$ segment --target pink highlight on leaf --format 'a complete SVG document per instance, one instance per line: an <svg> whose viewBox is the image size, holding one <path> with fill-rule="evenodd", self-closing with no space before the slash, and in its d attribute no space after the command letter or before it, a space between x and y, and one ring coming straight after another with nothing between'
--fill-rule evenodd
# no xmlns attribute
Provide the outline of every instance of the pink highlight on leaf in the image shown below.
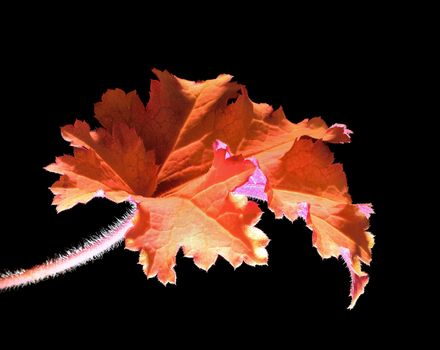
<svg viewBox="0 0 440 350"><path fill-rule="evenodd" d="M232 155L230 151L229 146L223 142L217 139L214 143L213 145L214 151L220 150L224 150L226 151L225 155L225 159L227 159L231 157Z"/></svg>
<svg viewBox="0 0 440 350"><path fill-rule="evenodd" d="M371 215L375 213L371 203L366 203L368 204L357 204L358 209L359 209L366 218L369 219Z"/></svg>
<svg viewBox="0 0 440 350"><path fill-rule="evenodd" d="M346 264L346 265L349 270L351 278L350 296L352 300L350 305L347 309L353 309L360 295L364 294L364 289L368 282L369 278L367 274L363 272L357 272L354 267L351 255L349 249L340 247L341 256Z"/></svg>
<svg viewBox="0 0 440 350"><path fill-rule="evenodd" d="M257 162L255 158L246 159L252 161L256 167L255 172L251 175L246 183L236 188L233 193L236 194L240 194L255 199L259 199L265 201L269 200L265 191L267 181L266 177L259 167Z"/></svg>
<svg viewBox="0 0 440 350"><path fill-rule="evenodd" d="M330 127L330 129L335 128L341 128L344 134L350 137L351 134L353 134L353 131L347 128L348 127L344 124L336 123Z"/></svg>
<svg viewBox="0 0 440 350"><path fill-rule="evenodd" d="M101 189L97 191L96 192L94 196L96 198L105 198L105 192Z"/></svg>
<svg viewBox="0 0 440 350"><path fill-rule="evenodd" d="M245 159L252 162L256 167L255 172L251 175L246 183L236 188L233 192L235 194L245 195L246 196L255 199L259 199L265 201L269 200L265 191L267 180L266 176L263 173L260 168L257 160L253 157ZM225 156L225 160L233 155L232 154L227 144L219 140L216 140L213 146L215 151L222 149L226 151Z"/></svg>
<svg viewBox="0 0 440 350"><path fill-rule="evenodd" d="M327 135L339 135L339 137L335 138L339 140L338 144L339 143L343 143L352 141L351 140L351 134L353 134L353 131L347 128L346 124L334 123L326 132ZM323 140L326 140L326 137L324 137Z"/></svg>
<svg viewBox="0 0 440 350"><path fill-rule="evenodd" d="M305 202L299 202L297 212L299 217L301 217L307 224L310 208L310 204Z"/></svg>

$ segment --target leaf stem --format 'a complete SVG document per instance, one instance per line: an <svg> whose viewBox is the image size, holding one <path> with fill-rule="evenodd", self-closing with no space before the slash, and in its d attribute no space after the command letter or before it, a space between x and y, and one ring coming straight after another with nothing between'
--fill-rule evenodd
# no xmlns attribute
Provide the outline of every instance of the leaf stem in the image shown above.
<svg viewBox="0 0 440 350"><path fill-rule="evenodd" d="M87 239L82 245L76 248L68 250L65 254L53 259L51 259L40 265L35 266L30 269L4 273L0 277L0 290L8 289L16 287L20 287L38 282L43 280L72 270L91 261L101 257L104 253L118 246L124 239L127 232L133 225L131 220L135 214L136 210L136 206L132 205L128 212L107 229L103 230L98 236Z"/></svg>

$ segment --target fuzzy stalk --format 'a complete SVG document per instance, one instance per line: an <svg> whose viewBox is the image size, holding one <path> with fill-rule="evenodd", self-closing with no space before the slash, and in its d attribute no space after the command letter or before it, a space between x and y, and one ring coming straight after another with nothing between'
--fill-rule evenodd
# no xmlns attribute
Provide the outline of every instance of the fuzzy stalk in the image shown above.
<svg viewBox="0 0 440 350"><path fill-rule="evenodd" d="M51 259L40 265L35 266L30 269L4 273L0 277L0 290L3 290L33 284L43 280L72 270L79 266L83 265L100 257L106 252L116 247L123 241L128 230L133 226L132 219L135 214L136 208L133 206L124 216L115 223L95 237L86 240L84 244L76 248L71 249L64 254L54 259Z"/></svg>

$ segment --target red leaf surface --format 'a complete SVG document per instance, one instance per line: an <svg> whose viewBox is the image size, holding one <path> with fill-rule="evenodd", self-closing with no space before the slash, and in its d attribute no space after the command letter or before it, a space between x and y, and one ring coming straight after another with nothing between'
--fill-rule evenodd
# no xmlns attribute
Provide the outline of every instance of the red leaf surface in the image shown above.
<svg viewBox="0 0 440 350"><path fill-rule="evenodd" d="M84 121L62 128L63 137L75 148L74 155L60 157L46 169L63 175L52 187L58 211L68 209L78 203L85 203L97 196L104 196L115 202L129 200L136 203L138 209L126 237L126 247L140 252L140 260L148 277L156 276L165 284L176 280L174 269L176 254L181 247L185 256L193 258L196 265L208 271L220 254L236 268L243 262L252 265L267 263L267 236L255 226L262 214L257 204L246 198L266 200L278 219L285 216L292 221L301 216L313 231L313 243L322 257L342 257L350 271L352 307L368 282L368 277L361 269L361 262L368 264L371 260L372 236L368 231L368 218L372 211L371 206L352 204L342 166L333 162L333 155L324 143L349 143L351 131L341 124L328 127L320 117L304 120L297 124L290 122L281 108L275 111L269 105L252 103L245 87L231 81L231 75L221 75L215 79L201 82L192 82L178 78L168 73L154 70L159 80L152 80L150 102L145 107L135 92L125 93L119 89L107 91L100 102L95 105L95 115L103 127L92 132Z"/></svg>

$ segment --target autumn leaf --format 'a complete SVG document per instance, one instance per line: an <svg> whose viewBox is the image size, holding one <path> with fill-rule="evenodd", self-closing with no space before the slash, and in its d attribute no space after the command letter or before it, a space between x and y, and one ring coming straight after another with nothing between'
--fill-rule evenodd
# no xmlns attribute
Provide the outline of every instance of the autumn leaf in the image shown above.
<svg viewBox="0 0 440 350"><path fill-rule="evenodd" d="M75 147L74 156L59 156L54 164L49 165L46 169L62 175L60 179L50 188L55 195L53 204L57 205L57 211L69 209L78 203L86 203L96 196L104 196L117 203L127 200L131 195L140 195L149 196L154 190L157 171L154 152L145 150L144 146L134 130L129 128L126 124L119 123L114 125L110 132L102 128L92 132L86 122L76 121L74 125L69 125L62 128L63 138Z"/></svg>
<svg viewBox="0 0 440 350"><path fill-rule="evenodd" d="M231 75L221 75L215 79L199 82L193 82L178 78L169 73L155 70L158 80L152 80L149 102L145 107L135 92L126 93L119 89L107 91L100 102L95 105L96 117L103 127L92 132L84 121L62 128L63 137L75 148L74 155L60 157L46 169L63 175L52 187L58 210L68 209L78 203L85 203L97 196L103 196L115 202L131 201L138 209L126 234L126 247L140 252L140 261L148 278L155 276L163 283L174 283L176 279L174 269L176 253L182 248L185 256L193 258L196 265L208 271L219 255L236 267L243 262L251 265L266 264L268 239L263 232L255 227L261 215L258 205L249 199L265 200L277 218L286 217L292 221L301 216L313 231L312 242L323 258L342 257L350 271L352 307L368 282L368 276L361 269L361 263L370 264L373 238L368 231L368 218L372 211L370 204L357 205L352 203L342 166L333 162L333 156L324 142L337 143L349 143L351 131L341 124L328 127L320 117L305 120L296 124L289 121L280 107L277 111L267 104L251 102L245 87L231 81Z"/></svg>
<svg viewBox="0 0 440 350"><path fill-rule="evenodd" d="M369 205L353 205L348 192L348 187L342 165L333 163L334 158L327 146L321 141L315 141L301 138L296 141L288 152L282 158L261 163L262 172L267 176L268 181L265 188L268 193L269 208L274 212L277 218L285 216L292 221L301 216L313 232L313 244L323 258L336 257L342 256L349 268L352 280L351 294L353 307L368 281L366 274L362 271L360 262L369 264L371 260L371 249L374 243L373 236L368 231L368 217L372 210Z"/></svg>
<svg viewBox="0 0 440 350"><path fill-rule="evenodd" d="M267 264L267 252L264 248L268 242L266 235L260 230L252 226L260 219L261 212L256 203L247 201L246 197L231 194L234 188L246 181L254 170L254 165L239 156L225 158L226 152L220 149L216 151L212 166L206 174L175 192L171 195L152 199L143 199L139 204L138 216L134 219L139 223L128 232L125 245L130 249L141 250L141 262L148 277L157 276L162 283L175 282L176 278L173 268L178 250L182 247L185 256L194 258L195 265L207 271L215 262L219 254L237 268L244 260L249 265Z"/></svg>

